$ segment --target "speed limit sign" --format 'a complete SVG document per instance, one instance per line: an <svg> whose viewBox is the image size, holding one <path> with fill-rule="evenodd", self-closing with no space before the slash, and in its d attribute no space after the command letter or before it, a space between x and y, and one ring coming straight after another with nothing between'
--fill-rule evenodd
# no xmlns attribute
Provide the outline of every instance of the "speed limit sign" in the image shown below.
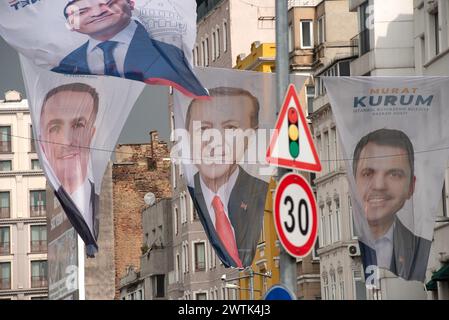
<svg viewBox="0 0 449 320"><path fill-rule="evenodd" d="M291 255L299 258L308 255L314 246L317 236L318 222L316 201L312 189L309 184L301 175L290 173L281 178L275 193L274 210L275 227L279 238L286 251Z"/></svg>

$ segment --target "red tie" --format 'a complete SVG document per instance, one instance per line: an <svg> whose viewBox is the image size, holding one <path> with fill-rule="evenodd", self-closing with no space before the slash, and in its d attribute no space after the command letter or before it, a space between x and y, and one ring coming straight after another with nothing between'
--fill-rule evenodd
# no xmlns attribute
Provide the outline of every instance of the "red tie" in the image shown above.
<svg viewBox="0 0 449 320"><path fill-rule="evenodd" d="M224 210L223 204L221 200L217 195L213 199L212 203L215 213L215 225L216 231L221 241L225 247L227 251L231 257L236 263L238 268L243 266L239 257L236 243L233 231L229 220Z"/></svg>

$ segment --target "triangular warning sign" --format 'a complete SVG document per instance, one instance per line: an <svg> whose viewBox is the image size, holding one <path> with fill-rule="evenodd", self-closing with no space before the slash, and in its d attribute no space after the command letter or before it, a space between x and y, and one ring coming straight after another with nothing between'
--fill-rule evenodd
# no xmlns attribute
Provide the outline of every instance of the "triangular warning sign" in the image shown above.
<svg viewBox="0 0 449 320"><path fill-rule="evenodd" d="M273 165L278 166L308 171L321 172L321 164L316 151L309 128L302 109L300 105L297 93L292 83L289 87L276 124L274 133L271 140L266 156L267 162Z"/></svg>

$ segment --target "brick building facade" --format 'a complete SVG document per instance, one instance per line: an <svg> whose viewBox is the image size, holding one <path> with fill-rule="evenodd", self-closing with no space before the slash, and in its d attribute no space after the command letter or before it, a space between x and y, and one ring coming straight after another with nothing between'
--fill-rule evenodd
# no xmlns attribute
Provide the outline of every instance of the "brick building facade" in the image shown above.
<svg viewBox="0 0 449 320"><path fill-rule="evenodd" d="M171 196L170 181L170 163L168 146L165 142L159 141L157 131L151 131L149 144L122 144L117 146L112 172L113 186L113 200L115 247L116 298L119 298L119 289L120 279L126 275L128 267L133 266L136 270L140 269L140 261L142 242L142 222L141 213L145 208L144 195L149 192L155 193L156 199L167 198Z"/></svg>

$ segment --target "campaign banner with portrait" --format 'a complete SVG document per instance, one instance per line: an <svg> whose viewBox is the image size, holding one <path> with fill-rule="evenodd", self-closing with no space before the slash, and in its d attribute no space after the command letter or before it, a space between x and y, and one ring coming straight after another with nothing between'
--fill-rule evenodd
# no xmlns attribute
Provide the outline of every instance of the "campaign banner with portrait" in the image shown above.
<svg viewBox="0 0 449 320"><path fill-rule="evenodd" d="M201 82L207 84L210 99L192 99L178 93L174 93L174 111L175 129L173 138L176 143L172 149L171 156L175 163L173 167L181 170L200 220L210 242L219 258L226 267L244 268L251 265L261 233L269 181L276 169L267 164L265 157L276 118L276 89L275 74L212 68L196 68L195 71ZM300 89L306 79L302 76L292 76L291 81Z"/></svg>
<svg viewBox="0 0 449 320"><path fill-rule="evenodd" d="M70 222L85 243L87 256L93 256L98 250L97 244L99 225L99 196L103 176L116 143L127 118L135 102L144 88L145 84L118 78L80 75L64 75L45 70L33 64L28 58L20 56L29 104L36 149L44 172Z"/></svg>
<svg viewBox="0 0 449 320"><path fill-rule="evenodd" d="M125 78L144 82L148 84L169 85L190 96L204 96L208 94L191 70L192 51L196 35L196 2L191 0L25 0L0 1L0 34L8 43L38 66L59 73L93 75L106 75Z"/></svg>
<svg viewBox="0 0 449 320"><path fill-rule="evenodd" d="M342 149L342 155L346 162L355 231L359 241L367 285L374 283L378 269L388 270L398 277L407 280L424 281L429 257L435 221L441 197L448 157L449 127L446 122L449 117L449 77L327 77L324 81L336 123ZM330 162L337 159L324 159Z"/></svg>

